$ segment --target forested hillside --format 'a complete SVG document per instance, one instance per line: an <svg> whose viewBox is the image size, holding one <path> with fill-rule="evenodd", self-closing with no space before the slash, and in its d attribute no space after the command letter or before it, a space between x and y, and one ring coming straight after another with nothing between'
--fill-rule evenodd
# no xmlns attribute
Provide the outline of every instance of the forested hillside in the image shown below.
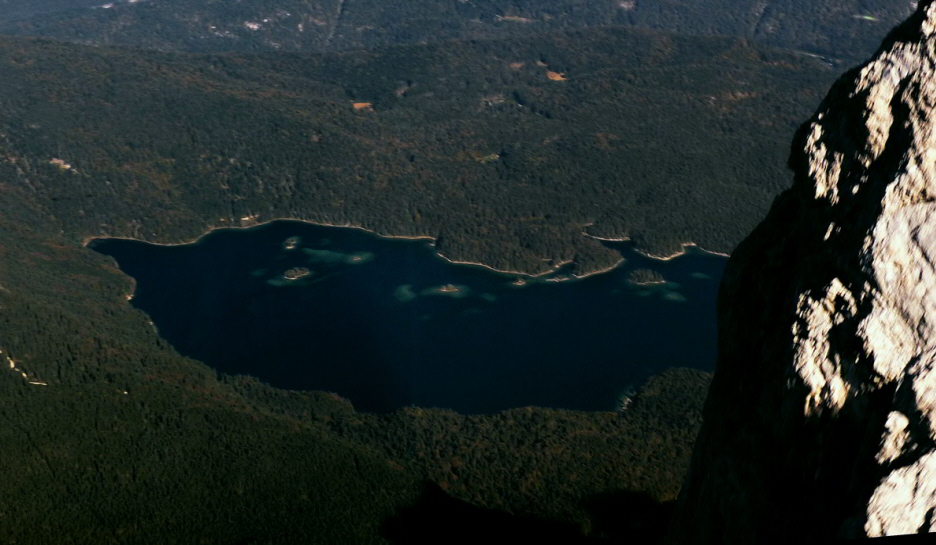
<svg viewBox="0 0 936 545"><path fill-rule="evenodd" d="M34 208L28 223L55 224L74 243L90 236L128 236L170 243L195 238L210 227L240 225L282 217L364 226L386 234L438 236L438 249L451 259L480 262L502 269L542 272L552 262L575 261L581 274L615 263L617 255L582 233L608 237L632 237L642 249L657 254L675 252L685 240L727 253L752 227L787 183L786 144L798 121L814 106L831 75L827 67L813 58L756 47L742 41L717 38L687 38L617 29L563 32L530 40L468 42L327 55L272 54L256 56L165 54L70 46L39 40L0 38L0 120L3 180L16 197L0 202L1 208Z"/></svg>
<svg viewBox="0 0 936 545"><path fill-rule="evenodd" d="M708 377L696 371L673 371L647 385L624 413L586 413L525 408L496 415L467 417L436 409L409 409L381 417L357 413L337 395L278 391L247 377L219 377L200 363L179 357L148 327L147 318L124 303L127 280L83 250L37 239L20 230L21 238L3 244L4 255L21 256L36 285L30 290L0 288L0 394L0 440L4 446L4 477L0 482L0 541L23 544L78 543L427 543L465 543L506 527L514 537L537 536L545 543L595 542L643 533L656 537L687 466L691 441L697 431ZM2 232L7 235L16 227L2 217Z"/></svg>
<svg viewBox="0 0 936 545"><path fill-rule="evenodd" d="M23 17L31 9L59 7L65 2L52 0L31 1L32 8L18 0L7 0L8 5L0 4L0 32L30 34L97 44L125 44L166 50L211 51L303 50L322 51L471 39L507 38L560 29L620 25L663 30L685 34L731 36L751 39L767 45L805 51L850 62L860 60L875 50L885 32L910 13L911 5L903 0L819 0L807 2L795 0L578 0L413 0L402 2L379 0L246 0L231 2L204 0L97 1L94 8L64 10Z"/></svg>
<svg viewBox="0 0 936 545"><path fill-rule="evenodd" d="M220 377L201 363L180 357L157 334L146 316L126 303L132 282L106 258L82 246L90 236L127 236L166 243L192 239L211 227L244 225L284 217L363 226L385 234L433 236L446 257L535 273L571 259L581 275L614 263L618 257L586 235L633 238L644 251L668 254L690 239L710 249L730 251L787 184L786 145L798 121L814 108L834 74L825 62L803 54L778 51L737 38L681 37L654 30L576 28L597 2L553 10L540 2L495 9L482 1L432 4L466 11L486 40L421 44L415 12L374 8L374 41L357 39L368 32L363 4L348 0L340 18L315 2L329 31L303 50L403 42L411 45L328 53L203 54L82 46L40 38L0 37L0 394L0 444L4 445L0 500L0 541L20 543L472 543L507 525L509 538L550 543L652 541L685 472L709 377L692 371L674 371L648 384L623 413L582 413L529 408L470 418L442 410L413 408L382 416L360 414L337 395L278 391L247 377ZM95 43L119 43L132 33L141 45L189 50L172 36L193 35L160 11L172 3L153 1L31 18L66 5L47 2L4 4L22 10L14 30L47 34ZM426 8L419 16L453 21L449 37L466 36L458 21ZM147 35L133 10L153 10L153 22ZM859 36L857 18L835 30ZM257 5L216 1L230 11ZM518 37L526 25L550 32Z"/></svg>
<svg viewBox="0 0 936 545"><path fill-rule="evenodd" d="M78 10L95 6L101 5L100 0L0 0L0 22L6 24L34 17L48 15L60 11Z"/></svg>

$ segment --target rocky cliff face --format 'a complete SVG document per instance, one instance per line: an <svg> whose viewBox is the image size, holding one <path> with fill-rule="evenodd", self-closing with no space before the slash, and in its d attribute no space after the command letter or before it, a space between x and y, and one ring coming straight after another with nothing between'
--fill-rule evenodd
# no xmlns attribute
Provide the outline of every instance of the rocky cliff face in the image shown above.
<svg viewBox="0 0 936 545"><path fill-rule="evenodd" d="M793 143L790 164L795 173L794 187L777 199L768 217L732 255L721 289L719 305L719 359L689 474L681 495L668 541L681 544L790 542L835 537L875 536L936 531L936 164L936 2L922 1L911 18L891 33L873 60L841 77L811 120L801 127Z"/></svg>

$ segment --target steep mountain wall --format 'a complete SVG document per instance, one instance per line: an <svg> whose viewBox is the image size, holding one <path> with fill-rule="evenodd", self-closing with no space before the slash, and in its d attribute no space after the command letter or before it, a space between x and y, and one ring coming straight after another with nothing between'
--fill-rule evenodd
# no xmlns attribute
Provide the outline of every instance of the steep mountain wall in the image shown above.
<svg viewBox="0 0 936 545"><path fill-rule="evenodd" d="M915 14L890 34L873 60L841 77L811 120L801 127L793 143L790 164L795 173L795 185L776 200L767 218L733 254L720 290L718 367L705 408L705 419L669 536L670 543L753 543L899 534L936 531L936 215L936 3L921 1Z"/></svg>

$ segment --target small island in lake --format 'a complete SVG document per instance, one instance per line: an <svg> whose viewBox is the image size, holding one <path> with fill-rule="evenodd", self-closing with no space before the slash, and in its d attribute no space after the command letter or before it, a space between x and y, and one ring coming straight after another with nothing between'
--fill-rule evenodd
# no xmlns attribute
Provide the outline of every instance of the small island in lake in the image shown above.
<svg viewBox="0 0 936 545"><path fill-rule="evenodd" d="M305 267L294 267L287 270L283 273L283 277L287 280L296 280L308 276L312 274L311 270Z"/></svg>
<svg viewBox="0 0 936 545"><path fill-rule="evenodd" d="M350 264L358 264L365 263L370 261L374 258L374 254L370 252L359 252L361 253L350 254L347 259L346 262Z"/></svg>
<svg viewBox="0 0 936 545"><path fill-rule="evenodd" d="M442 295L457 298L461 298L467 296L471 290L466 285L445 284L445 285L433 287L422 290L421 295Z"/></svg>
<svg viewBox="0 0 936 545"><path fill-rule="evenodd" d="M297 236L291 236L285 240L282 244L283 249L288 250L293 250L297 248L301 243L301 238Z"/></svg>
<svg viewBox="0 0 936 545"><path fill-rule="evenodd" d="M659 272L649 269L645 269L636 269L629 274L628 281L633 284L642 286L663 284L667 283L665 279Z"/></svg>

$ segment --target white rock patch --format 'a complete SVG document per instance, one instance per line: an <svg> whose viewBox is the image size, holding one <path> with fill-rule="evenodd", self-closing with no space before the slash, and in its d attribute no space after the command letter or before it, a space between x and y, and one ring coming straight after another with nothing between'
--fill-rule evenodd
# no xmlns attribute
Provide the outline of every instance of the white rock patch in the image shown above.
<svg viewBox="0 0 936 545"><path fill-rule="evenodd" d="M848 386L842 377L842 360L831 348L829 341L829 334L833 326L842 323L845 319L853 317L857 311L855 299L850 291L838 279L834 279L818 299L805 294L800 295L797 314L803 321L793 323L793 334L795 346L794 368L803 381L810 389L810 393L807 397L805 411L807 415L820 412L823 407L838 411L844 406L848 392ZM839 302L844 303L845 313L841 312L836 308Z"/></svg>
<svg viewBox="0 0 936 545"><path fill-rule="evenodd" d="M909 419L901 413L893 410L889 415L885 425L886 431L882 443L882 447L876 458L878 462L882 464L891 462L901 455L908 436L907 428L909 424Z"/></svg>
<svg viewBox="0 0 936 545"><path fill-rule="evenodd" d="M850 139L861 133L841 124L841 116L830 116L828 111L815 115L804 145L815 199L827 202L831 221L836 219L843 195L854 195L849 202L859 202L859 193L880 171L874 165L886 155L887 170L896 171L891 180L873 180L886 183L876 219L866 235L859 256L864 279L861 288L850 290L837 278L821 293L801 292L793 332L795 348L794 370L810 391L805 401L806 415L841 411L848 403L850 370L859 364L842 354L829 337L836 325L854 316L859 302L866 313L855 333L863 351L857 359L870 361L877 376L861 388L877 389L889 384L911 389L914 407L891 410L881 434L881 447L874 460L884 466L909 453L911 420L921 413L932 438L936 438L936 94L936 3L927 3L920 31L923 39L910 43L898 41L862 68L848 97L864 109L858 116L842 110L864 126L866 140L854 142ZM915 533L923 523L929 510L936 508L936 453L923 453L911 466L894 470L884 478L867 503L867 533L872 536ZM822 243L837 244L830 221ZM843 152L853 159L846 169ZM845 108L849 105L832 103L830 109ZM865 201L872 211L878 203Z"/></svg>
<svg viewBox="0 0 936 545"><path fill-rule="evenodd" d="M922 457L912 465L892 472L875 491L868 505L868 520L865 526L865 531L869 537L878 537L916 533L924 524L927 512L936 504L936 453L931 452ZM932 524L925 530L931 532L936 531L936 527Z"/></svg>

